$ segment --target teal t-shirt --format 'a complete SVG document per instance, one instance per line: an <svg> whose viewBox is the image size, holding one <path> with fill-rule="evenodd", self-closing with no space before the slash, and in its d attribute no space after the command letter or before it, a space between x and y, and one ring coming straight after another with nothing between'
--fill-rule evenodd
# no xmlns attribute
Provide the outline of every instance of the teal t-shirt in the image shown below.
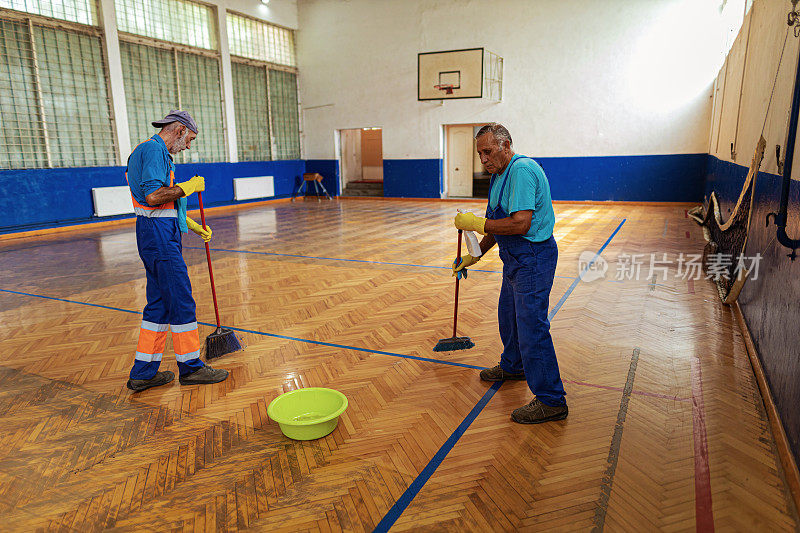
<svg viewBox="0 0 800 533"><path fill-rule="evenodd" d="M544 171L539 164L533 160L516 154L509 163L503 173L494 177L489 199L489 208L495 208L499 204L509 216L516 211L529 210L533 211L530 229L523 237L533 242L540 242L549 239L553 234L555 220L549 184ZM505 180L509 180L503 192L503 197L499 198L501 189Z"/></svg>

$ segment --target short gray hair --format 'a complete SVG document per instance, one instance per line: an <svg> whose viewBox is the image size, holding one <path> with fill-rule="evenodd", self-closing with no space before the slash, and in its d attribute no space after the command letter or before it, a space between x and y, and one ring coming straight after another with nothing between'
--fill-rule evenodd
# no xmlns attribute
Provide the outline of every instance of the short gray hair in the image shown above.
<svg viewBox="0 0 800 533"><path fill-rule="evenodd" d="M510 134L506 127L498 123L490 123L480 128L474 138L477 139L483 135L489 133L493 134L499 145L502 147L503 142L507 140L510 146L513 146L513 142Z"/></svg>
<svg viewBox="0 0 800 533"><path fill-rule="evenodd" d="M168 123L162 126L162 131L165 132L171 132L175 130L181 126L184 126L180 122L176 121Z"/></svg>

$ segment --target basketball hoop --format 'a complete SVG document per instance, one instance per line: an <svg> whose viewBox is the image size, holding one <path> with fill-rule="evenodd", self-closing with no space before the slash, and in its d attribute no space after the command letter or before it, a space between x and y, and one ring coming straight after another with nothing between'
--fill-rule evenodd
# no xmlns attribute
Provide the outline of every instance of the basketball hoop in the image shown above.
<svg viewBox="0 0 800 533"><path fill-rule="evenodd" d="M434 88L441 91L444 91L446 95L452 95L453 93L454 88L455 88L453 84L437 84L439 85L434 85Z"/></svg>

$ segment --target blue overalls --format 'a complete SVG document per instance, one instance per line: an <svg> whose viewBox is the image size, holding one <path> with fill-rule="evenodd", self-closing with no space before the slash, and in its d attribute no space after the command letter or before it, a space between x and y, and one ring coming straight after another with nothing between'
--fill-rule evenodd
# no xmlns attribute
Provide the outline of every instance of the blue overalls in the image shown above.
<svg viewBox="0 0 800 533"><path fill-rule="evenodd" d="M168 330L172 330L173 346L180 375L186 375L205 366L200 357L200 346L195 303L186 265L182 256L181 230L179 224L177 202L170 202L154 207L140 203L131 195L136 215L136 232L138 252L145 268L147 282L146 287L147 304L144 308L133 368L129 378L146 380L154 377L158 371L165 346ZM169 186L174 185L174 168L170 158Z"/></svg>
<svg viewBox="0 0 800 533"><path fill-rule="evenodd" d="M553 236L543 242L532 242L520 235L494 235L503 265L503 278L498 307L499 330L504 347L500 363L502 370L512 373L524 373L532 393L543 403L550 406L565 405L565 395L550 331L550 323L548 318L549 296L553 284L558 254L557 244ZM487 204L486 219L496 220L510 217L501 206L505 186L511 178L511 168L509 168L500 190L498 205L493 209ZM489 197L497 177L493 175ZM508 164L513 165L521 157Z"/></svg>

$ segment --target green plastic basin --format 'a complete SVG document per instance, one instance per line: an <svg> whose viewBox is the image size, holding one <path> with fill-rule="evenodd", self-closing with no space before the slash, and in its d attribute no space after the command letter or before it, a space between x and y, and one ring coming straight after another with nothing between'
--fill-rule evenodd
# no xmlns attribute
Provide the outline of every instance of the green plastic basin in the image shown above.
<svg viewBox="0 0 800 533"><path fill-rule="evenodd" d="M277 397L269 404L267 412L269 417L277 423L284 435L295 440L311 440L323 437L332 432L337 426L339 417L348 406L348 401L345 395L338 391L326 388L304 388L288 392Z"/></svg>

